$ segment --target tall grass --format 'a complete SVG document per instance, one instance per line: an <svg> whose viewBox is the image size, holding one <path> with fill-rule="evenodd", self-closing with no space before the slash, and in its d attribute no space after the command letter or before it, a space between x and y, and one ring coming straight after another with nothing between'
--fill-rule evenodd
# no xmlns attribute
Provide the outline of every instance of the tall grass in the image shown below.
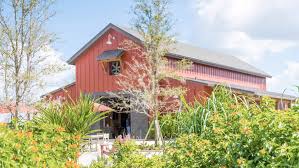
<svg viewBox="0 0 299 168"><path fill-rule="evenodd" d="M192 133L203 136L205 132L206 127L211 123L208 122L211 116L216 113L223 116L228 121L228 114L232 112L232 106L241 106L245 108L250 108L249 104L249 100L243 97L234 95L231 90L226 88L222 86L217 86L205 103L201 103L198 101L196 101L192 104L187 103L184 97L180 97L184 107L182 111L178 113L174 114L169 114L162 117L161 121L161 125L163 134L166 138L170 138L177 137L183 134L192 134Z"/></svg>
<svg viewBox="0 0 299 168"><path fill-rule="evenodd" d="M60 126L64 128L66 132L83 135L84 136L93 133L99 130L91 130L91 126L97 122L105 118L107 113L107 112L98 113L93 111L93 107L94 100L89 96L85 96L81 95L78 101L74 102L66 102L61 105L51 103L47 106L40 107L40 116L34 119L33 122L38 125L46 124L52 124Z"/></svg>

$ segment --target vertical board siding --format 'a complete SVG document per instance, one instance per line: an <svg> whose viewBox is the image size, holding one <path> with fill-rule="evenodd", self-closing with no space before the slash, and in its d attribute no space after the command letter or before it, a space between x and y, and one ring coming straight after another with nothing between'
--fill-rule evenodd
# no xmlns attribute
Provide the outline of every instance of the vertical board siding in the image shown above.
<svg viewBox="0 0 299 168"><path fill-rule="evenodd" d="M196 63L193 63L192 67L186 70L182 70L178 73L182 75L189 78L213 81L226 84L231 84L240 86L248 88L252 88L262 90L266 90L266 80L265 78L252 75L233 71L224 69ZM179 60L171 58L168 58L170 68L176 68L176 62Z"/></svg>
<svg viewBox="0 0 299 168"><path fill-rule="evenodd" d="M77 96L76 89L76 84L72 84L70 85L53 92L46 96L47 99L56 100L68 100L73 99L71 100L76 100Z"/></svg>
<svg viewBox="0 0 299 168"><path fill-rule="evenodd" d="M107 50L112 50L118 48L121 42L127 39L124 35L118 32L113 29L111 29L107 32L84 52L76 61L76 67L78 67L76 71L77 91L78 93L82 92L86 93L101 92L107 92L114 91L118 90L117 83L117 76L109 75L108 70L103 69L109 67L106 65L103 67L101 62L96 61L96 57L102 53ZM109 34L115 37L111 45L106 44ZM121 62L128 61L129 57L125 54L122 59L126 59Z"/></svg>
<svg viewBox="0 0 299 168"><path fill-rule="evenodd" d="M111 28L100 38L96 41L87 49L75 60L76 72L76 85L72 86L74 97L78 97L81 92L87 93L102 92L116 91L122 89L117 86L117 76L109 75L109 72L103 68L108 68L108 66L102 66L102 63L96 61L96 57L102 53L107 50L113 50L119 47L121 42L130 38L125 35ZM249 88L253 88L262 90L266 90L266 79L261 77L233 71L196 63L194 63L191 68L179 72L179 74L185 77L189 78L213 81L226 84L232 84L240 86ZM211 88L207 86L202 85L198 83L187 82L188 95L187 97L191 102L198 95L202 96L206 94L211 92ZM132 62L130 58L137 53L128 51L122 57L121 66L123 71L126 67L125 62ZM169 58L168 65L172 68L176 68L177 59ZM111 45L106 44L109 34L115 37Z"/></svg>

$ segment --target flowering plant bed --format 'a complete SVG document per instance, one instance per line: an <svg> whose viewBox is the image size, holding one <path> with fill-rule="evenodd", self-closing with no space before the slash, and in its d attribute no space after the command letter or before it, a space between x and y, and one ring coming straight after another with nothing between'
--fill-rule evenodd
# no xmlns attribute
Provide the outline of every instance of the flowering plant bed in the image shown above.
<svg viewBox="0 0 299 168"><path fill-rule="evenodd" d="M73 135L66 133L64 128L51 125L44 125L38 128L28 123L22 128L13 129L8 127L6 124L1 124L0 129L0 167L21 167L25 165L28 167L77 167L76 161L79 155L79 142L81 138L79 135Z"/></svg>

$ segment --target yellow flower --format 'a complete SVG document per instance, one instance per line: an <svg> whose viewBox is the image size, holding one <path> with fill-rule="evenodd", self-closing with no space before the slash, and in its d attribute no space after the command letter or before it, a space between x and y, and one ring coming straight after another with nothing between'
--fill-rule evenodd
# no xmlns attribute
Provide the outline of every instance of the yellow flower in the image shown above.
<svg viewBox="0 0 299 168"><path fill-rule="evenodd" d="M252 132L251 128L247 127L245 127L241 129L241 133L247 135L251 134Z"/></svg>
<svg viewBox="0 0 299 168"><path fill-rule="evenodd" d="M246 119L241 119L239 122L240 124L244 126L249 125L249 121Z"/></svg>
<svg viewBox="0 0 299 168"><path fill-rule="evenodd" d="M266 154L266 150L264 148L259 151L260 155L262 155L262 156Z"/></svg>
<svg viewBox="0 0 299 168"><path fill-rule="evenodd" d="M32 140L31 143L32 145L36 145L38 143L34 140Z"/></svg>
<svg viewBox="0 0 299 168"><path fill-rule="evenodd" d="M33 159L37 162L40 162L41 160L41 158L40 157L36 157Z"/></svg>
<svg viewBox="0 0 299 168"><path fill-rule="evenodd" d="M18 149L22 148L21 147L21 146L18 142L16 145L15 143L15 148Z"/></svg>
<svg viewBox="0 0 299 168"><path fill-rule="evenodd" d="M26 136L30 138L34 135L33 134L30 130L29 132L26 132Z"/></svg>
<svg viewBox="0 0 299 168"><path fill-rule="evenodd" d="M219 128L215 127L217 128L213 128L213 132L216 134L222 134L223 133L223 129Z"/></svg>
<svg viewBox="0 0 299 168"><path fill-rule="evenodd" d="M65 165L66 168L79 168L79 166L76 162L72 160L68 160Z"/></svg>
<svg viewBox="0 0 299 168"><path fill-rule="evenodd" d="M231 113L232 116L236 116L240 113L236 112Z"/></svg>
<svg viewBox="0 0 299 168"><path fill-rule="evenodd" d="M81 139L81 136L79 135L77 135L73 138L78 141L79 140Z"/></svg>
<svg viewBox="0 0 299 168"><path fill-rule="evenodd" d="M65 128L61 127L59 127L55 129L57 132L64 132L65 130Z"/></svg>
<svg viewBox="0 0 299 168"><path fill-rule="evenodd" d="M188 152L187 155L187 156L192 157L193 153L192 155L192 152Z"/></svg>
<svg viewBox="0 0 299 168"><path fill-rule="evenodd" d="M58 137L54 140L56 140L56 142L60 143L64 140L62 138Z"/></svg>
<svg viewBox="0 0 299 168"><path fill-rule="evenodd" d="M51 145L49 144L45 144L44 146L46 150L47 150L51 149Z"/></svg>
<svg viewBox="0 0 299 168"><path fill-rule="evenodd" d="M68 146L71 148L77 148L79 146L76 144L72 144Z"/></svg>
<svg viewBox="0 0 299 168"><path fill-rule="evenodd" d="M22 138L24 137L24 133L22 131L18 131L17 133L17 137L21 139Z"/></svg>
<svg viewBox="0 0 299 168"><path fill-rule="evenodd" d="M31 151L35 153L36 151L37 153L38 149L36 146L32 146L31 149Z"/></svg>
<svg viewBox="0 0 299 168"><path fill-rule="evenodd" d="M237 159L237 162L239 166L244 164L245 163L245 159L241 157L242 158Z"/></svg>

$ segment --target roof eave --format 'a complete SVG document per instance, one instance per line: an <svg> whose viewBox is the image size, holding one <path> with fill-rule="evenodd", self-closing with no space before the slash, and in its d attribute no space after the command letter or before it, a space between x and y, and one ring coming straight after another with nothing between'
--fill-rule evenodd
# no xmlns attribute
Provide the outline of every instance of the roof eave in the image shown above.
<svg viewBox="0 0 299 168"><path fill-rule="evenodd" d="M238 72L247 74L256 76L266 78L272 78L272 76L268 74L253 73L253 72L246 71L239 69L227 66L217 64L209 62L204 61L197 59L191 58L186 56L178 55L173 53L169 53L167 56L174 58L184 59L188 59L192 61L192 62L199 63L206 65L207 65L220 68L224 69Z"/></svg>
<svg viewBox="0 0 299 168"><path fill-rule="evenodd" d="M111 23L109 23L106 27L95 36L89 41L67 61L68 64L75 65L75 60L88 48L103 35L111 28L112 28L119 31L123 33L129 37L136 42L142 44L142 40L133 35L126 31ZM197 59L193 59L187 56L183 56L171 53L168 54L168 55L173 57L180 58L184 58L189 59L194 62L200 63L216 67L230 70L248 74L257 76L262 77L272 78L273 77L268 74L262 74L250 72L227 66L221 65L203 61Z"/></svg>
<svg viewBox="0 0 299 168"><path fill-rule="evenodd" d="M219 82L210 81L197 79L187 78L186 80L195 82L207 85L208 86L213 87L217 85L222 85L227 86L232 89L235 90L239 90L239 91L253 94L257 96L270 96L271 98L287 100L292 101L294 101L299 98L298 97L290 95L284 94L283 93L281 94L273 92L264 91L256 89L250 88L241 87L237 86L228 85L219 83Z"/></svg>
<svg viewBox="0 0 299 168"><path fill-rule="evenodd" d="M76 84L76 82L72 82L72 83L66 85L52 91L42 95L39 97L44 98L46 96L48 96L54 93L67 88Z"/></svg>
<svg viewBox="0 0 299 168"><path fill-rule="evenodd" d="M81 48L69 59L67 61L68 64L75 65L75 60L87 49L95 42L100 38L111 28L112 28L121 32L128 36L133 40L136 42L141 43L142 41L133 35L127 32L111 23L109 23L106 27L95 36L89 41Z"/></svg>

